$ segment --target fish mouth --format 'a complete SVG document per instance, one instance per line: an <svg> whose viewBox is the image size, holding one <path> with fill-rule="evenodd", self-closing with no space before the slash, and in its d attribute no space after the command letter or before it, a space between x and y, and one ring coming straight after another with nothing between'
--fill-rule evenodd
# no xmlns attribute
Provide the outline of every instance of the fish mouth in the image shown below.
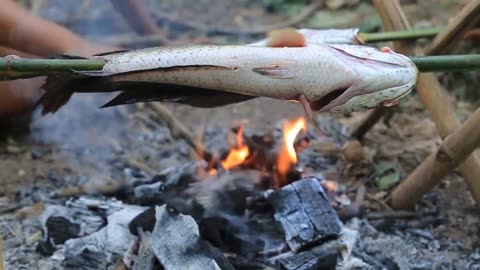
<svg viewBox="0 0 480 270"><path fill-rule="evenodd" d="M320 111L329 104L333 101L340 97L340 96L348 90L348 87L343 87L345 88L340 88L333 91L332 91L318 100L313 102L310 102L311 109L315 111Z"/></svg>

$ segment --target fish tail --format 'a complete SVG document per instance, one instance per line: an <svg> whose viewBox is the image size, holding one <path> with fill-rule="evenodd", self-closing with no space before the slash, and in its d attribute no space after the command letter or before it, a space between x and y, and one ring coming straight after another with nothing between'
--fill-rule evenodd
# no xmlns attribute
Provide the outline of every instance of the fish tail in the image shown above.
<svg viewBox="0 0 480 270"><path fill-rule="evenodd" d="M79 83L78 78L64 78L57 76L48 76L45 83L42 87L45 91L45 92L37 102L35 108L41 105L42 107L42 115L45 115L49 113L54 113L67 103L74 93L72 86Z"/></svg>
<svg viewBox="0 0 480 270"><path fill-rule="evenodd" d="M49 113L55 113L68 102L75 92L109 92L114 91L109 83L108 78L102 77L74 77L62 75L55 75L51 76L48 76L45 83L42 87L45 92L37 102L35 108L42 106L42 115L45 115Z"/></svg>

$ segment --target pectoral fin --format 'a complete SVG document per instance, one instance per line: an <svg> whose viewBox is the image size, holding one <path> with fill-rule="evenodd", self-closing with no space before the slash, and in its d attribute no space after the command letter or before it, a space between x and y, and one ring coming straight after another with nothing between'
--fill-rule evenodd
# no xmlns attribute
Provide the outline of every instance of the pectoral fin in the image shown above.
<svg viewBox="0 0 480 270"><path fill-rule="evenodd" d="M321 137L327 137L326 133L325 133L319 125L314 121L313 116L312 110L310 106L310 104L304 95L300 95L299 99L298 100L301 104L304 110L307 120L311 123L314 128L315 132Z"/></svg>
<svg viewBox="0 0 480 270"><path fill-rule="evenodd" d="M101 107L102 108L110 107L119 105L130 104L141 102L150 102L154 101L178 103L201 108L210 108L223 106L241 102L255 98L257 96L252 96L244 95L222 91L187 86L167 84L147 83L123 83L121 88L122 92L110 101Z"/></svg>
<svg viewBox="0 0 480 270"><path fill-rule="evenodd" d="M294 61L278 61L266 66L253 68L252 70L257 73L267 76L275 78L284 79L291 79L295 78L295 74L291 71L288 69L296 62Z"/></svg>

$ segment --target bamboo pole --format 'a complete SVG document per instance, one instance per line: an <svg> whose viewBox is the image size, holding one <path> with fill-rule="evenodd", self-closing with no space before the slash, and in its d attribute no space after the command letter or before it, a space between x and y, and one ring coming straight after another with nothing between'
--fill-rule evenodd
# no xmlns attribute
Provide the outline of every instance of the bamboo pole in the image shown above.
<svg viewBox="0 0 480 270"><path fill-rule="evenodd" d="M433 120L441 137L444 138L460 126L460 121L455 117L453 105L449 101L447 92L441 85L433 73L426 73L420 75L417 87L417 92L423 104L430 113ZM402 10L398 0L374 0L373 2L384 24L385 28L392 30L405 30L412 29ZM461 174L463 175L476 202L480 203L480 181L478 180L480 175L480 160L474 153L464 161L459 167ZM413 43L403 42L396 41L394 45L396 51L406 55L423 55L423 51L414 49ZM404 188L401 183L397 188L403 192L396 192L396 196L399 201L402 196L406 201L414 191ZM423 178L416 179L421 186L422 182L426 188L432 185L429 183L423 183ZM440 183L440 179L436 179L436 183ZM473 1L475 5L480 1Z"/></svg>
<svg viewBox="0 0 480 270"><path fill-rule="evenodd" d="M424 73L435 72L458 71L471 71L480 69L480 54L473 54L471 55L452 55L430 56L414 56L409 58L415 63L420 72Z"/></svg>
<svg viewBox="0 0 480 270"><path fill-rule="evenodd" d="M391 203L394 208L401 209L413 208L416 202L426 193L436 186L441 179L450 173L471 154L473 150L480 147L480 108L478 108L465 122L462 126L446 137L442 144L437 151L433 153L418 166L393 192L391 196Z"/></svg>
<svg viewBox="0 0 480 270"><path fill-rule="evenodd" d="M359 40L364 43L370 43L390 41L405 40L415 40L421 38L425 38L434 37L440 32L442 28L436 27L437 28L416 29L412 30L394 31L390 31L375 33L359 33L358 36Z"/></svg>
<svg viewBox="0 0 480 270"><path fill-rule="evenodd" d="M101 70L105 63L103 60L95 59L41 59L23 58L13 55L5 57L0 57L0 80L7 80L51 75L66 74L73 74L77 71L90 71ZM469 55L451 55L433 56L409 57L421 72L453 71L476 70L480 70L480 54L473 54Z"/></svg>

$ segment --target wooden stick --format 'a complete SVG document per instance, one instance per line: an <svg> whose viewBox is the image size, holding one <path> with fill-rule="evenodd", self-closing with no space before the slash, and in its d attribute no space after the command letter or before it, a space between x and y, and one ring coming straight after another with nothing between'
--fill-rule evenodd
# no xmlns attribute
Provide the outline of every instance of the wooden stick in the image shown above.
<svg viewBox="0 0 480 270"><path fill-rule="evenodd" d="M0 270L4 270L4 260L3 251L2 234L0 229Z"/></svg>
<svg viewBox="0 0 480 270"><path fill-rule="evenodd" d="M449 52L453 50L457 45L459 40L461 40L469 30L475 27L480 21L480 0L470 0L466 6L462 8L460 12L449 22L445 29L438 34L434 39L431 45L425 50L428 55L439 54L444 54Z"/></svg>
<svg viewBox="0 0 480 270"><path fill-rule="evenodd" d="M197 139L192 132L175 117L172 112L163 105L158 103L150 103L146 105L155 113L151 116L163 121L164 121L170 130L173 138L180 138L184 140L190 146L191 146L196 153L201 159L206 158L205 148L201 140Z"/></svg>
<svg viewBox="0 0 480 270"><path fill-rule="evenodd" d="M145 34L154 34L166 36L168 34L158 26L154 18L152 17L150 12L146 5L144 0L110 0L111 4L122 14L125 19L135 31L137 33L142 35Z"/></svg>
<svg viewBox="0 0 480 270"><path fill-rule="evenodd" d="M438 150L423 161L421 165L416 168L401 185L394 190L391 197L391 203L394 208L401 209L413 208L415 204L424 194L428 192L444 177L450 173L471 154L474 149L480 147L480 107L472 114L462 126L446 137L444 141Z"/></svg>
<svg viewBox="0 0 480 270"><path fill-rule="evenodd" d="M420 74L417 86L417 92L425 107L429 111L439 133L442 138L444 138L460 126L460 121L455 117L453 105L450 102L446 91L441 85L433 73ZM374 0L373 2L386 28L390 30L405 30L412 29L404 14L398 0ZM480 175L480 160L476 155L472 155L459 167L460 171L464 177L476 202L480 203L480 181L477 180ZM406 55L423 55L422 51L414 48L412 43L397 41L393 43L396 51ZM425 182L420 178L415 178L421 186L423 182L427 187L431 187L431 183ZM400 193L407 197L403 200L408 200L411 194L405 193ZM398 188L403 188L401 183ZM450 35L441 34L445 37ZM436 183L441 182L438 178Z"/></svg>

